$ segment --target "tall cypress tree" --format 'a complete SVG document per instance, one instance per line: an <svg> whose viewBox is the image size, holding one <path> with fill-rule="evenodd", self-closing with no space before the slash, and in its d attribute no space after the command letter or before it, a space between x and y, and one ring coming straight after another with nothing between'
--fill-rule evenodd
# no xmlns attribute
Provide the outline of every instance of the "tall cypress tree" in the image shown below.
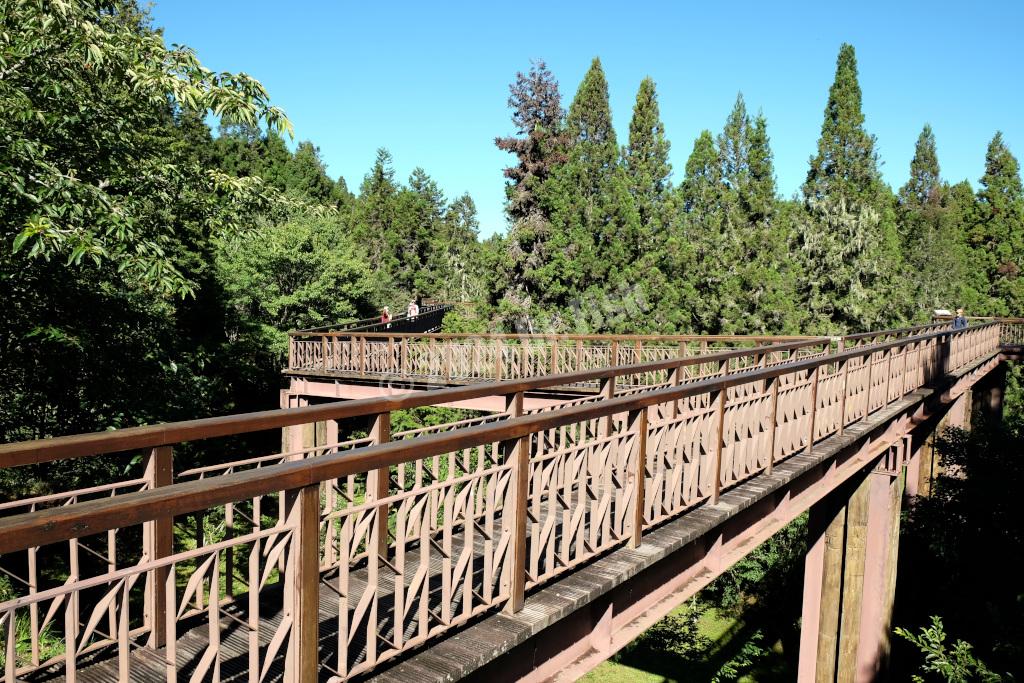
<svg viewBox="0 0 1024 683"><path fill-rule="evenodd" d="M741 197L746 212L752 222L759 224L767 220L774 212L777 199L777 192L772 153L767 128L767 120L760 113L749 128L748 155L747 163L749 178L747 190Z"/></svg>
<svg viewBox="0 0 1024 683"><path fill-rule="evenodd" d="M1020 175L1019 163L1006 146L1001 133L997 132L988 145L985 161L985 173L981 179L978 194L977 221L970 231L970 241L975 255L974 263L988 274L991 313L1002 315L1020 315L1024 308L1024 196Z"/></svg>
<svg viewBox="0 0 1024 683"><path fill-rule="evenodd" d="M898 194L897 215L901 231L908 286L906 296L914 301L921 318L925 318L930 310L936 308L952 308L965 303L964 299L968 298L966 276L966 245L964 227L958 211L957 200L941 177L934 134L930 126L926 124L919 135L910 167L910 177Z"/></svg>
<svg viewBox="0 0 1024 683"><path fill-rule="evenodd" d="M629 268L635 259L639 220L629 189L628 180L619 162L619 151L612 123L607 84L600 61L595 57L569 108L566 121L570 144L567 163L559 168L546 186L544 202L551 208L551 250L543 266L543 294L558 313L559 324L578 331L610 331L602 321L585 320L581 317L588 312L581 299L599 297L626 284Z"/></svg>
<svg viewBox="0 0 1024 683"><path fill-rule="evenodd" d="M929 204L936 205L941 201L942 182L937 154L935 137L930 125L926 123L919 136L915 146L915 153L910 165L910 177L908 181L901 189L899 193L900 207L919 209Z"/></svg>
<svg viewBox="0 0 1024 683"><path fill-rule="evenodd" d="M518 164L505 169L505 175L510 182L506 184L506 210L510 223L508 236L501 249L495 250L496 260L491 288L492 302L498 306L499 314L507 328L517 330L533 330L544 290L542 268L551 250L551 202L544 199L557 169L566 162L566 154L569 143L557 80L543 61L533 62L528 73L519 72L510 87L509 105L517 135L495 138L498 148L516 155Z"/></svg>
<svg viewBox="0 0 1024 683"><path fill-rule="evenodd" d="M845 201L848 205L854 203L870 205L877 201L881 183L874 143L876 139L864 129L865 118L861 108L862 100L854 48L845 42L840 48L834 81L830 89L816 155L811 160L806 182L803 188L805 198L809 201L827 198Z"/></svg>
<svg viewBox="0 0 1024 683"><path fill-rule="evenodd" d="M668 158L670 147L660 115L654 81L648 77L641 82L637 95L629 130L629 144L623 151L623 165L628 179L630 192L635 202L643 234L651 239L643 248L652 249L665 219L665 204L671 188L670 175L672 170Z"/></svg>
<svg viewBox="0 0 1024 683"><path fill-rule="evenodd" d="M518 164L505 169L504 174L511 182L506 186L508 203L507 211L512 221L526 218L539 212L536 195L540 185L550 176L555 166L564 163L568 141L564 125L564 113L557 81L542 59L532 63L528 73L518 72L514 83L510 85L508 105L512 110L512 119L517 135L496 138L495 143L498 148L516 155Z"/></svg>
<svg viewBox="0 0 1024 683"><path fill-rule="evenodd" d="M619 151L612 122L607 83L600 60L595 56L570 106L566 120L571 146L569 156L583 184L580 190L596 195L600 192L602 183L613 172L617 165Z"/></svg>
<svg viewBox="0 0 1024 683"><path fill-rule="evenodd" d="M816 155L811 158L810 169L803 190L807 214L799 227L799 240L804 258L804 296L811 318L809 331L830 332L857 331L893 325L903 321L909 313L903 305L902 268L900 246L895 226L894 202L891 191L881 180L873 136L865 131L855 55L852 45L842 44L838 57L834 82L830 89Z"/></svg>
<svg viewBox="0 0 1024 683"><path fill-rule="evenodd" d="M681 228L689 242L693 245L693 264L688 276L693 283L695 295L691 303L694 331L701 333L717 333L724 327L720 315L722 307L719 297L723 292L732 266L725 254L728 235L725 229L724 196L725 190L719 153L711 132L705 129L696 139L685 168L685 177L679 188L679 205L682 209Z"/></svg>

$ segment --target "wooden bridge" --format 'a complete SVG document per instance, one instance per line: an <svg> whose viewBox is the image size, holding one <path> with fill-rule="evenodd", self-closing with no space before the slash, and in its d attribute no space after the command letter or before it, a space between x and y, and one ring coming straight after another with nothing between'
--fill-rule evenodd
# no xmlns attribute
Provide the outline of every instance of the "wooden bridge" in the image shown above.
<svg viewBox="0 0 1024 683"><path fill-rule="evenodd" d="M119 462L120 479L0 504L0 569L18 596L0 604L1 681L231 681L572 679L606 658L802 512L811 510L800 668L801 680L871 680L884 661L894 582L900 500L926 487L933 464L928 440L939 424L966 425L972 401L998 413L1005 359L1016 358L1024 327L1019 321L991 321L954 331L946 323L837 338L539 337L412 335L395 331L315 330L294 334L280 410L1 445L0 467L19 467L98 458ZM440 405L468 407L478 412L448 424L392 432L395 411ZM336 400L351 385L371 387L378 395L360 400ZM175 461L200 447L205 464L184 469ZM258 451L273 430L283 430L282 447Z"/></svg>

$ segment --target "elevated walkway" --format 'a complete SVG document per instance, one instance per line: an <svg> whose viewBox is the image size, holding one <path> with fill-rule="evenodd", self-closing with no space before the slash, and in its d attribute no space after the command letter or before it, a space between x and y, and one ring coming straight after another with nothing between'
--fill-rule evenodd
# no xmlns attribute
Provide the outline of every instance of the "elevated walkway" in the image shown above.
<svg viewBox="0 0 1024 683"><path fill-rule="evenodd" d="M569 677L603 659L803 510L873 469L891 476L915 465L914 435L954 407L1002 361L1000 337L1016 333L995 321L955 332L943 326L749 347L494 382L480 381L433 390L0 446L1 466L14 467L116 454L127 459L122 480L0 504L0 568L14 578L16 597L0 604L1 680L327 680L446 680L470 674L485 680ZM483 399L502 402L502 410L451 423L391 433L392 413L421 406L458 404ZM526 395L564 387L594 387L591 394L531 409ZM217 462L176 470L175 455L200 440ZM246 448L261 431L284 429L284 448L261 455Z"/></svg>

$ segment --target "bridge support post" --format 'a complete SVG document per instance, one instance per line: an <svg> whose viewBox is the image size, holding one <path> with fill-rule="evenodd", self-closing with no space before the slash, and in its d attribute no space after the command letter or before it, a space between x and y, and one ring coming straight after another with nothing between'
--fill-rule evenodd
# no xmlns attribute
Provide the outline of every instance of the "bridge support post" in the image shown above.
<svg viewBox="0 0 1024 683"><path fill-rule="evenodd" d="M798 680L804 683L829 681L856 682L874 680L885 664L889 650L889 633L895 585L900 506L904 479L889 472L867 470L811 507L808 525L809 547L806 561L803 612Z"/></svg>
<svg viewBox="0 0 1024 683"><path fill-rule="evenodd" d="M1007 368L1006 363L1000 363L983 378L973 386L971 391L972 403L972 411L983 420L997 424L1003 420L1003 403L1006 384Z"/></svg>
<svg viewBox="0 0 1024 683"><path fill-rule="evenodd" d="M151 570L147 575L144 602L145 625L149 628L148 647L157 648L166 645L167 627L167 599L166 585L169 574L169 567L162 567ZM167 517L144 523L143 528L143 540L144 552L149 563L171 555L173 551L173 518ZM144 475L150 489L173 484L173 452L171 446L161 446L151 450L145 461Z"/></svg>
<svg viewBox="0 0 1024 683"><path fill-rule="evenodd" d="M503 523L503 532L510 534L507 567L504 571L503 585L507 588L509 597L505 607L505 613L514 613L520 611L524 605L527 567L527 548L526 544L527 522L527 510L529 494L529 459L530 437L524 437L503 442L499 446L505 462L512 464L511 475L507 499L509 523ZM506 397L506 410L510 419L523 416L523 393L519 392Z"/></svg>
<svg viewBox="0 0 1024 683"><path fill-rule="evenodd" d="M284 587L286 616L293 620L285 664L285 681L315 681L318 675L319 577L319 484L286 492L286 519L292 534L288 556Z"/></svg>

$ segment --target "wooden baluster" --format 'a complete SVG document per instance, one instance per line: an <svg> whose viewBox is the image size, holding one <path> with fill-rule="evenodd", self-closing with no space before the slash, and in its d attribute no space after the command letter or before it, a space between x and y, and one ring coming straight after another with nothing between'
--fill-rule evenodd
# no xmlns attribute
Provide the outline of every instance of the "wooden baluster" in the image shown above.
<svg viewBox="0 0 1024 683"><path fill-rule="evenodd" d="M683 372L682 366L675 366L668 371L667 384L672 387L678 387L682 381L680 379ZM672 419L674 420L678 418L680 401L677 399L672 401L670 413Z"/></svg>
<svg viewBox="0 0 1024 683"><path fill-rule="evenodd" d="M815 367L812 373L810 391L811 389L811 404L810 423L806 451L808 454L812 451L815 439L815 422L817 410L817 404L818 388L820 365Z"/></svg>
<svg viewBox="0 0 1024 683"><path fill-rule="evenodd" d="M9 610L0 616L0 634L3 634L5 658L4 681L16 682L16 628L15 624L16 614L15 610Z"/></svg>
<svg viewBox="0 0 1024 683"><path fill-rule="evenodd" d="M69 683L77 683L77 654L79 647L78 639L80 626L80 592L76 590L66 597L65 604L65 680ZM66 585L73 585L79 581L80 577L78 545L78 538L69 539L69 575ZM16 627L13 622L11 628Z"/></svg>
<svg viewBox="0 0 1024 683"><path fill-rule="evenodd" d="M318 676L319 574L319 522L320 508L319 485L315 484L286 492L286 523L292 532L284 583L284 592L286 616L292 619L284 676L287 681L316 681Z"/></svg>
<svg viewBox="0 0 1024 683"><path fill-rule="evenodd" d="M873 375L874 359L873 361L874 352L868 350L865 357L865 361L868 367L866 390L865 405L864 411L861 417L862 420L866 419L871 411L871 394Z"/></svg>
<svg viewBox="0 0 1024 683"><path fill-rule="evenodd" d="M884 391L883 395L884 401L884 406L888 406L890 402L890 389L892 370L892 359L893 349L891 348L886 351L886 369Z"/></svg>
<svg viewBox="0 0 1024 683"><path fill-rule="evenodd" d="M574 371L579 372L582 368L581 364L582 362L582 358L583 340L578 338L576 341L576 363Z"/></svg>
<svg viewBox="0 0 1024 683"><path fill-rule="evenodd" d="M328 358L329 354L328 349L328 335L324 333L321 340L322 347L322 351L323 369L326 373L329 369Z"/></svg>
<svg viewBox="0 0 1024 683"><path fill-rule="evenodd" d="M39 602L32 602L29 607L31 632L32 636L32 662L35 667L41 663L40 650L39 615ZM38 592L39 583L38 568L38 546L27 549L28 569L28 594L30 598ZM14 611L9 614L12 620L11 624L12 634L14 627ZM31 507L31 512L36 512L37 508L34 503ZM12 675L7 680L14 680Z"/></svg>
<svg viewBox="0 0 1024 683"><path fill-rule="evenodd" d="M390 481L390 467L382 467L368 473L367 492L367 502L385 499L389 495ZM389 542L389 507L386 503L376 508L376 522L379 533L377 539L378 546L377 551L381 557L387 558ZM371 446L391 442L391 418L390 413L380 413L373 417L373 421L370 431Z"/></svg>
<svg viewBox="0 0 1024 683"><path fill-rule="evenodd" d="M494 366L495 380L500 382L503 378L503 341L501 337L495 339L495 364Z"/></svg>
<svg viewBox="0 0 1024 683"><path fill-rule="evenodd" d="M558 338L554 337L551 341L550 349L551 357L551 374L557 374L559 370L558 347Z"/></svg>
<svg viewBox="0 0 1024 683"><path fill-rule="evenodd" d="M168 567L160 567L147 572L144 605L144 623L149 630L148 647L156 649L165 645L167 638L166 625L168 605L166 599L164 586L168 579ZM148 562L153 562L170 556L173 552L173 519L165 516L143 524L143 550ZM152 449L146 458L144 470L144 477L151 490L172 484L173 478L173 451L171 446L161 446Z"/></svg>
<svg viewBox="0 0 1024 683"><path fill-rule="evenodd" d="M642 542L642 538L644 519L648 422L647 408L630 411L628 418L628 431L634 434L635 444L634 453L635 461L633 471L633 511L630 547L634 548L639 547Z"/></svg>
<svg viewBox="0 0 1024 683"><path fill-rule="evenodd" d="M504 609L508 613L515 613L522 609L525 596L527 558L526 536L527 532L527 513L530 471L529 458L530 440L528 436L503 442L499 446L504 462L512 464L508 500L511 525L505 527L512 536L509 540L507 583L509 598ZM511 420L523 415L523 392L518 392L506 397L506 410Z"/></svg>
<svg viewBox="0 0 1024 683"><path fill-rule="evenodd" d="M359 339L359 371L360 375L365 375L366 363L366 338L361 336Z"/></svg>
<svg viewBox="0 0 1024 683"><path fill-rule="evenodd" d="M408 337L403 337L401 340L401 368L400 372L402 376L408 376L409 371L408 366L408 349L409 341Z"/></svg>
<svg viewBox="0 0 1024 683"><path fill-rule="evenodd" d="M618 339L613 339L610 346L609 359L609 366L614 367L619 365L618 344Z"/></svg>
<svg viewBox="0 0 1024 683"><path fill-rule="evenodd" d="M289 335L289 340L288 361L290 369L296 369L296 350L297 340L294 335Z"/></svg>
<svg viewBox="0 0 1024 683"><path fill-rule="evenodd" d="M452 377L452 366L453 340L444 340L443 344L444 348L444 376L446 381L450 382Z"/></svg>
<svg viewBox="0 0 1024 683"><path fill-rule="evenodd" d="M387 356L386 373L395 374L398 366L398 361L395 357L394 348L394 338L390 336L387 339Z"/></svg>
<svg viewBox="0 0 1024 683"><path fill-rule="evenodd" d="M765 471L770 475L773 470L774 461L776 450L777 417L778 401L778 393L780 377L776 376L768 380L771 384L770 397L770 408L771 420L769 426L769 460Z"/></svg>
<svg viewBox="0 0 1024 683"><path fill-rule="evenodd" d="M711 505L717 505L719 500L721 485L721 465L723 448L724 430L725 413L726 391L724 389L717 392L717 397L712 400L717 400L718 406L718 419L715 444L713 472L714 476L711 500Z"/></svg>
<svg viewBox="0 0 1024 683"><path fill-rule="evenodd" d="M612 399L615 397L617 376L613 375L600 380L600 395L605 399ZM601 424L600 437L607 438L613 434L614 415L609 415L601 418Z"/></svg>
<svg viewBox="0 0 1024 683"><path fill-rule="evenodd" d="M841 374L842 378L841 381L842 393L840 399L840 405L839 409L840 417L839 421L838 434L843 435L846 422L846 406L848 391L848 380L849 374L848 359L840 360Z"/></svg>

